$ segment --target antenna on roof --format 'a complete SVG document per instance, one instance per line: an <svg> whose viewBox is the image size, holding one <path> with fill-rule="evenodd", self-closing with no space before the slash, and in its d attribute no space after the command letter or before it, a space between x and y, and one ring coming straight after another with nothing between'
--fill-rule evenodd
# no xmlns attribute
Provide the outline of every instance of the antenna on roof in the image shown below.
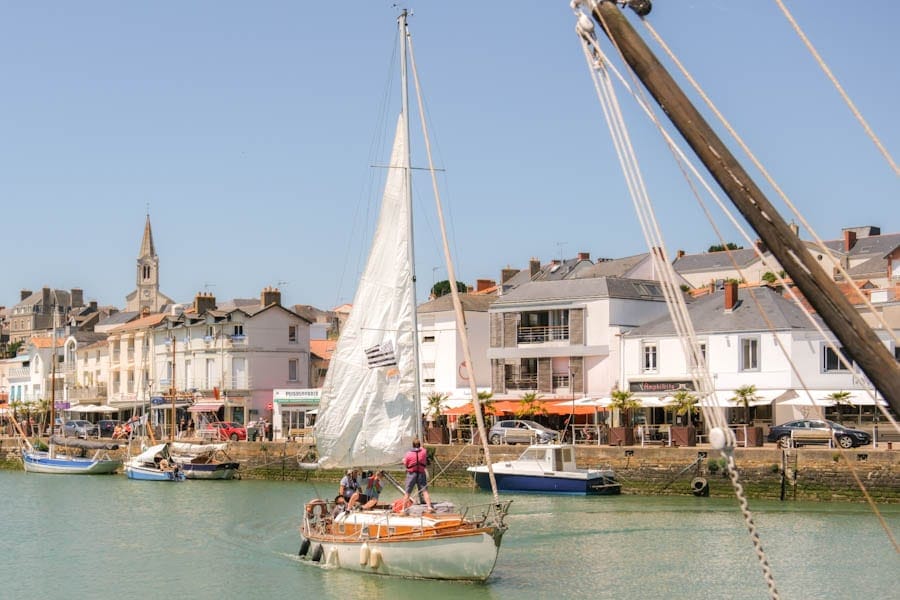
<svg viewBox="0 0 900 600"><path fill-rule="evenodd" d="M568 242L556 242L556 245L558 249L559 253L559 258L561 262L564 258L563 255L563 251L562 247L566 245L567 245Z"/></svg>
<svg viewBox="0 0 900 600"><path fill-rule="evenodd" d="M289 282L287 281L277 281L276 283L276 287L280 288L285 286L289 284Z"/></svg>
<svg viewBox="0 0 900 600"><path fill-rule="evenodd" d="M215 287L216 284L207 282L203 284L203 287L205 291L209 291L210 288Z"/></svg>

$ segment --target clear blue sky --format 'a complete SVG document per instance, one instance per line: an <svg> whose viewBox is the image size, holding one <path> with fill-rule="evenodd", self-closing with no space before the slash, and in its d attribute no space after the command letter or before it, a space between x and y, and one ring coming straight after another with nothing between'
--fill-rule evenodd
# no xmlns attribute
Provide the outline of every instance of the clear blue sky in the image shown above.
<svg viewBox="0 0 900 600"><path fill-rule="evenodd" d="M380 130L394 47L396 10L390 1L304 2L155 2L0 2L0 200L4 256L0 270L0 306L17 303L20 289L83 287L86 298L121 306L135 286L135 263L148 202L161 264L162 291L182 302L205 288L220 299L257 296L262 286L281 284L285 302L330 307L351 299L368 234L359 219L378 197ZM517 2L420 2L410 22L437 150L459 279L498 278L501 268L588 251L593 258L632 255L646 251L575 36L567 0L525 0ZM880 225L883 232L900 232L899 182L815 64L772 1L656 0L650 20L747 139L825 240L839 238L842 226ZM898 3L856 4L835 0L789 0L790 8L895 158L900 154ZM671 251L701 252L717 241L663 146L621 91L642 166ZM418 274L423 290L445 277L432 216L418 217ZM428 180L418 177L419 202L430 206Z"/></svg>

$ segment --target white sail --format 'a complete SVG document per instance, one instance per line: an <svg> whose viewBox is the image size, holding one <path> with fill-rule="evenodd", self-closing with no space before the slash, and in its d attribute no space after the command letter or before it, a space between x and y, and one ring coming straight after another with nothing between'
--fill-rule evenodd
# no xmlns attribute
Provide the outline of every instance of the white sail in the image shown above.
<svg viewBox="0 0 900 600"><path fill-rule="evenodd" d="M401 116L398 124L378 222L366 266L354 298L352 309L331 359L324 384L316 426L316 440L320 466L325 468L398 464L411 443L420 409L416 392L413 276L410 250L411 223L409 209L407 134Z"/></svg>

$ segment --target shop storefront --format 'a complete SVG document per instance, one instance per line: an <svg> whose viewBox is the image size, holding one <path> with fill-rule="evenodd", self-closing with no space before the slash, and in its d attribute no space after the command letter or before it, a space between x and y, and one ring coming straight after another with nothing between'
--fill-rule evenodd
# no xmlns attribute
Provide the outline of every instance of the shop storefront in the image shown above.
<svg viewBox="0 0 900 600"><path fill-rule="evenodd" d="M273 433L273 439L283 439L296 435L296 432L311 430L314 425L320 398L321 390L316 388L313 389L273 389L272 417Z"/></svg>

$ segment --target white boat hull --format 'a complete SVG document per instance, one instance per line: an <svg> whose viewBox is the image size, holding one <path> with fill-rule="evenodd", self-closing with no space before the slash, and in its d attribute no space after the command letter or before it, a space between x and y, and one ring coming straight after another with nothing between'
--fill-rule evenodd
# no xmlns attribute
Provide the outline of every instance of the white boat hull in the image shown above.
<svg viewBox="0 0 900 600"><path fill-rule="evenodd" d="M310 542L302 546L306 558L332 568L340 568L360 572L414 578L484 581L491 575L496 563L505 526L486 526L480 527L458 515L410 516L394 514L389 509L346 513L321 529L307 518L302 529L303 537ZM394 535L385 533L389 529L398 532Z"/></svg>

